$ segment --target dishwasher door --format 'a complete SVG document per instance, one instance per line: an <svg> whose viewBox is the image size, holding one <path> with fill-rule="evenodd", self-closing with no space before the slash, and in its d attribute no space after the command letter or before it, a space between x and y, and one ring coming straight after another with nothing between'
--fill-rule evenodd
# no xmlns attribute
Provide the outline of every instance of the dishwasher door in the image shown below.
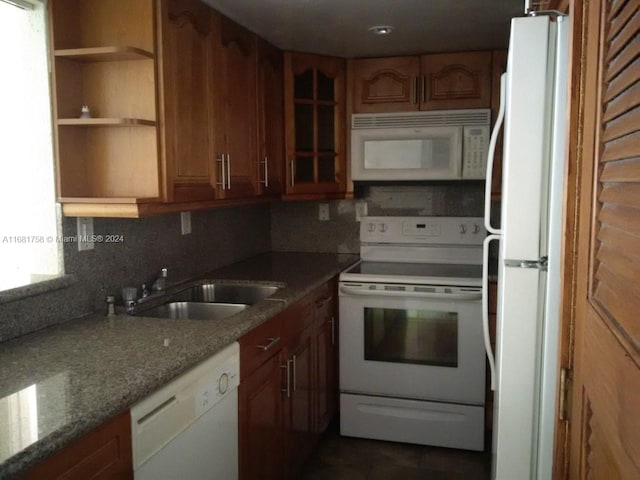
<svg viewBox="0 0 640 480"><path fill-rule="evenodd" d="M232 480L238 478L238 419L239 345L235 342L223 350L174 380L132 407L131 411L134 475L135 480Z"/></svg>
<svg viewBox="0 0 640 480"><path fill-rule="evenodd" d="M135 480L203 480L207 479L228 480L238 479L238 457L237 388L228 395L137 469L134 476Z"/></svg>

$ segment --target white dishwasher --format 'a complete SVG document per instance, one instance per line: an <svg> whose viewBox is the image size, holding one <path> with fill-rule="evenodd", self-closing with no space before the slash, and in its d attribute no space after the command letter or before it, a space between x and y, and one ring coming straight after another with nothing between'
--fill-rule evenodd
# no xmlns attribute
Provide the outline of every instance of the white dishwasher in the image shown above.
<svg viewBox="0 0 640 480"><path fill-rule="evenodd" d="M238 478L238 402L237 389L239 382L239 344L236 342L205 361L132 407L131 411L134 475L135 480L202 480L206 479L231 480Z"/></svg>

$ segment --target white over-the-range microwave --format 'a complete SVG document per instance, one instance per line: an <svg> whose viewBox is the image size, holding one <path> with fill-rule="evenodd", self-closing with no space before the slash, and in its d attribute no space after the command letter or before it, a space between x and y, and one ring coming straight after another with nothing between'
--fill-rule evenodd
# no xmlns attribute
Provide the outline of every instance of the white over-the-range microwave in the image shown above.
<svg viewBox="0 0 640 480"><path fill-rule="evenodd" d="M484 179L485 175L490 132L490 109L470 109L434 111L372 114L353 114L352 119L351 148L351 176L354 181L468 180Z"/></svg>

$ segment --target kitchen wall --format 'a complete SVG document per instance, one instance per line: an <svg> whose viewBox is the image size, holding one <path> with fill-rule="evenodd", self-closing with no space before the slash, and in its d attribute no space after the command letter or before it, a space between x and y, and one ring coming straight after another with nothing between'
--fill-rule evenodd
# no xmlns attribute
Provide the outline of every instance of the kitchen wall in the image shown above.
<svg viewBox="0 0 640 480"><path fill-rule="evenodd" d="M74 275L76 281L69 287L15 301L0 304L0 341L14 337L102 309L106 310L105 301L106 294L119 294L122 287L127 285L138 286L158 273L163 266L168 268L170 282L202 274L219 267L270 250L270 208L268 204L228 208L192 213L192 234L181 236L179 214L168 215L138 219L94 219L94 234L99 235L122 235L122 243L97 243L94 250L79 252L75 243L64 243L64 255L65 273ZM64 236L76 236L76 218L64 218L62 227Z"/></svg>
<svg viewBox="0 0 640 480"><path fill-rule="evenodd" d="M484 182L457 182L419 185L372 185L356 189L356 200L339 200L320 202L282 202L271 204L271 242L273 251L359 253L359 224L355 219L355 204L359 201L367 201L369 216L399 215L412 216L482 216L484 205ZM319 221L318 211L320 203L330 203L330 221Z"/></svg>

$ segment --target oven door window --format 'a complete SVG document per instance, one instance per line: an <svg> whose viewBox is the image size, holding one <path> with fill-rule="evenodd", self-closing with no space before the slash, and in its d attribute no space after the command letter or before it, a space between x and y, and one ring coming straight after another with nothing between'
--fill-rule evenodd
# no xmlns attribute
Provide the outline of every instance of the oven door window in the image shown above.
<svg viewBox="0 0 640 480"><path fill-rule="evenodd" d="M453 367L458 367L458 313L427 310L413 310L364 307L365 360L387 362Z"/></svg>

